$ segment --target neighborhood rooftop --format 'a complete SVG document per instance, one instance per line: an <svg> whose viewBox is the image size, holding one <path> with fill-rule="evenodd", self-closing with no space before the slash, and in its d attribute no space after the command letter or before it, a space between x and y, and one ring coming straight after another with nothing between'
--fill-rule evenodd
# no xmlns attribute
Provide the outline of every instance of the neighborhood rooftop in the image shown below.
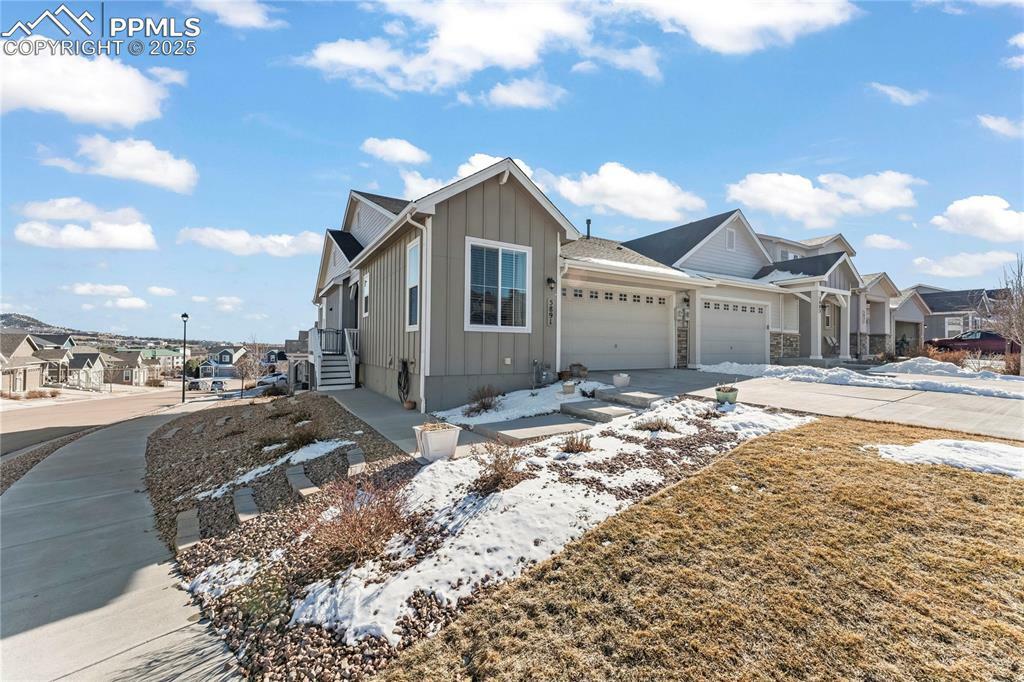
<svg viewBox="0 0 1024 682"><path fill-rule="evenodd" d="M360 190L352 190L357 194L386 210L391 213L397 215L409 205L410 201L403 199L371 193Z"/></svg>
<svg viewBox="0 0 1024 682"><path fill-rule="evenodd" d="M830 253L775 262L762 267L754 274L753 279L761 279L776 271L795 273L799 273L809 277L819 277L824 275L844 256L843 252Z"/></svg>
<svg viewBox="0 0 1024 682"><path fill-rule="evenodd" d="M947 291L932 293L926 293L920 294L931 310L935 312L946 312L973 311L980 305L986 294L985 289L971 289L973 290Z"/></svg>
<svg viewBox="0 0 1024 682"><path fill-rule="evenodd" d="M700 243L733 215L737 211L733 210L667 229L653 234L623 242L623 245L662 264L670 266Z"/></svg>
<svg viewBox="0 0 1024 682"><path fill-rule="evenodd" d="M349 261L353 260L363 250L363 246L351 233L340 230L327 230L331 237L338 246Z"/></svg>

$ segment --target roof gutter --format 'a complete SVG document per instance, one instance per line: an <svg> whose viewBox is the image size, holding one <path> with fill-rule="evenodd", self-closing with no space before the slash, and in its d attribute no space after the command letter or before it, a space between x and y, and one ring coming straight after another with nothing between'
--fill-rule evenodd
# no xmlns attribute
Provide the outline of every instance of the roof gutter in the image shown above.
<svg viewBox="0 0 1024 682"><path fill-rule="evenodd" d="M697 287L715 287L716 283L710 280L701 281L681 273L677 276L667 273L662 274L654 273L645 273L632 269L598 265L585 261L580 261L563 257L566 269L572 268L606 274L611 274L636 278L679 284L687 284Z"/></svg>

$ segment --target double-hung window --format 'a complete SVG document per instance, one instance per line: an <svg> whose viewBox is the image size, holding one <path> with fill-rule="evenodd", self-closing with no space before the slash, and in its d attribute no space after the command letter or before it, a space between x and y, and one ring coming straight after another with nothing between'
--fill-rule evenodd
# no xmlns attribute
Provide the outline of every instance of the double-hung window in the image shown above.
<svg viewBox="0 0 1024 682"><path fill-rule="evenodd" d="M406 272L405 295L406 321L406 331L415 331L419 329L420 306L420 239L415 239L406 247Z"/></svg>
<svg viewBox="0 0 1024 682"><path fill-rule="evenodd" d="M363 275L362 281L361 300L361 304L362 316L365 317L369 316L370 277L368 273Z"/></svg>
<svg viewBox="0 0 1024 682"><path fill-rule="evenodd" d="M530 283L531 247L466 237L466 289L465 330L473 331L530 332Z"/></svg>

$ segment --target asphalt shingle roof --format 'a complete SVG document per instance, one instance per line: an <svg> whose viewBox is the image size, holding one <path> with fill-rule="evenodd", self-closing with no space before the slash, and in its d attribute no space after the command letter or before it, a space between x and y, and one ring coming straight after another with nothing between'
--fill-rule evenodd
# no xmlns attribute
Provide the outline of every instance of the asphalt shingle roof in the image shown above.
<svg viewBox="0 0 1024 682"><path fill-rule="evenodd" d="M760 279L777 270L794 273L800 273L812 277L819 277L827 273L838 260L842 258L844 252L834 252L820 255L775 262L769 265L764 266L754 275L752 279Z"/></svg>
<svg viewBox="0 0 1024 682"><path fill-rule="evenodd" d="M591 238L582 238L568 243L561 247L561 255L568 259L596 259L661 268L666 267L657 261L633 250L616 241L593 237Z"/></svg>
<svg viewBox="0 0 1024 682"><path fill-rule="evenodd" d="M351 233L340 230L327 230L334 241L342 251L346 258L351 261L363 250L363 246Z"/></svg>
<svg viewBox="0 0 1024 682"><path fill-rule="evenodd" d="M69 352L67 349L44 349L35 352L33 355L41 360L54 361L62 360Z"/></svg>
<svg viewBox="0 0 1024 682"><path fill-rule="evenodd" d="M985 293L984 289L973 289L920 294L930 308L935 313L967 311L972 311L977 308Z"/></svg>
<svg viewBox="0 0 1024 682"><path fill-rule="evenodd" d="M18 348L28 335L26 332L5 332L0 333L0 352L6 357L10 358L12 353Z"/></svg>
<svg viewBox="0 0 1024 682"><path fill-rule="evenodd" d="M675 227L621 243L626 247L661 264L671 266L703 240L736 212L734 210Z"/></svg>
<svg viewBox="0 0 1024 682"><path fill-rule="evenodd" d="M390 212L396 215L400 213L410 203L408 200L371 193L359 190L354 190L354 192Z"/></svg>

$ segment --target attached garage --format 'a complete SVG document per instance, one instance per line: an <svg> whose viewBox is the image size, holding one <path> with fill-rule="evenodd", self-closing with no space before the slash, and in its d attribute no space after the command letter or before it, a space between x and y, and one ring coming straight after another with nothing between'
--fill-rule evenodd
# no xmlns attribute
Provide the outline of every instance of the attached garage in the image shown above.
<svg viewBox="0 0 1024 682"><path fill-rule="evenodd" d="M653 289L623 288L603 284L580 282L566 282L561 293L562 362L563 366L578 362L593 370L668 368L674 366L674 322L673 311L674 299L671 291Z"/></svg>
<svg viewBox="0 0 1024 682"><path fill-rule="evenodd" d="M754 301L749 302L710 298L703 298L699 316L700 352L700 364L708 365L724 362L751 363L767 363L769 358L768 350L768 327L770 308L767 304Z"/></svg>

